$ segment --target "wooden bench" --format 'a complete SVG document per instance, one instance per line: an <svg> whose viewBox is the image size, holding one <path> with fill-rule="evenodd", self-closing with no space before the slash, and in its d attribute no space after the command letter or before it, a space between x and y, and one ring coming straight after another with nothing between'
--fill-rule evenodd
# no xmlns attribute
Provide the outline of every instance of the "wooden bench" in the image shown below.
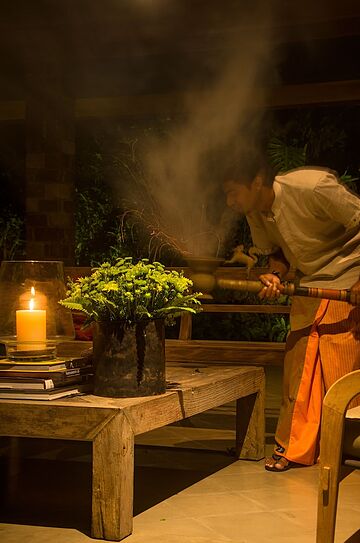
<svg viewBox="0 0 360 543"><path fill-rule="evenodd" d="M230 365L252 364L262 366L283 366L285 351L285 342L264 341L260 342L250 341L201 339L197 340L192 340L192 315L183 312L180 319L180 327L178 339L166 339L166 360L171 361L194 361ZM217 314L232 313L290 314L290 306L275 304L261 304L249 305L229 303L210 303L202 305L203 313L213 313ZM246 268L242 267L223 266L217 269L214 275L218 278L232 278L256 280L263 273L267 272L268 268L253 268L248 278ZM89 275L92 269L88 267L66 267L65 272L66 277L76 277ZM188 277L191 272L188 267L170 269L182 272ZM286 276L286 280L294 280L294 275L292 271Z"/></svg>
<svg viewBox="0 0 360 543"><path fill-rule="evenodd" d="M236 453L239 458L258 460L264 457L264 368L247 366L237 367L198 367L188 362L184 364L178 363L167 368L168 389L165 394L158 396L118 399L96 397L91 394L47 402L23 400L0 400L0 435L17 437L50 438L90 441L93 445L92 472L92 520L91 533L93 537L109 540L120 540L132 533L134 454L134 436L194 415L223 404L236 400L237 409L236 424Z"/></svg>

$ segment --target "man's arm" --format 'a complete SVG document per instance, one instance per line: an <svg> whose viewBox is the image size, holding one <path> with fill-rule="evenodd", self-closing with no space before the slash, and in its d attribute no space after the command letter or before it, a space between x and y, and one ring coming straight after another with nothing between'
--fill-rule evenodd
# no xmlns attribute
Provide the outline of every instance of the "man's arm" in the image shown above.
<svg viewBox="0 0 360 543"><path fill-rule="evenodd" d="M289 271L289 264L280 248L277 251L269 256L269 272L259 276L260 281L265 285L258 295L260 299L273 299L279 297L282 290L281 281Z"/></svg>
<svg viewBox="0 0 360 543"><path fill-rule="evenodd" d="M327 173L317 183L312 193L312 200L313 212L317 211L320 215L325 214L333 220L343 225L347 231L360 229L360 200L359 196L351 192L342 184L338 180L334 175Z"/></svg>

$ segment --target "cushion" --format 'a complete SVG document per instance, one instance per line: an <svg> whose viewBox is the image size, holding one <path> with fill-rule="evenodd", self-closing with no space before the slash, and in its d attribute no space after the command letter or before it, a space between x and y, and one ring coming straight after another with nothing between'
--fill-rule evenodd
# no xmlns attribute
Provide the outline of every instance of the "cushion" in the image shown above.
<svg viewBox="0 0 360 543"><path fill-rule="evenodd" d="M86 319L86 316L83 312L73 311L72 314L75 332L75 340L90 341L93 339L93 331L92 326L87 326L89 327L84 328L84 323Z"/></svg>

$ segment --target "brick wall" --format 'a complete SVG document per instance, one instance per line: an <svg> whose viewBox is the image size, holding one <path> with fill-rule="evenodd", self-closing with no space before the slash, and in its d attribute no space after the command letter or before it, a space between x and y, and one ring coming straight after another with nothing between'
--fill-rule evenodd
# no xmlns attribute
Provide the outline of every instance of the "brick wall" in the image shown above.
<svg viewBox="0 0 360 543"><path fill-rule="evenodd" d="M26 253L26 259L63 260L66 265L72 265L74 261L74 184L73 173L75 146L74 101L66 91L61 72L52 66L43 66L28 72L28 97L26 105Z"/></svg>

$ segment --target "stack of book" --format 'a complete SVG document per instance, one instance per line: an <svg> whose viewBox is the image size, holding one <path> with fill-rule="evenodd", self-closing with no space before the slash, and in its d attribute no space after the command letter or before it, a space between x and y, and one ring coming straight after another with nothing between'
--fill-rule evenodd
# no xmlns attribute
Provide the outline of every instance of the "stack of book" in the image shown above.
<svg viewBox="0 0 360 543"><path fill-rule="evenodd" d="M49 400L57 399L76 394L88 392L92 391L93 372L92 357L88 356L69 359L59 358L53 360L39 361L33 362L13 361L6 359L0 359L0 399L14 399Z"/></svg>

